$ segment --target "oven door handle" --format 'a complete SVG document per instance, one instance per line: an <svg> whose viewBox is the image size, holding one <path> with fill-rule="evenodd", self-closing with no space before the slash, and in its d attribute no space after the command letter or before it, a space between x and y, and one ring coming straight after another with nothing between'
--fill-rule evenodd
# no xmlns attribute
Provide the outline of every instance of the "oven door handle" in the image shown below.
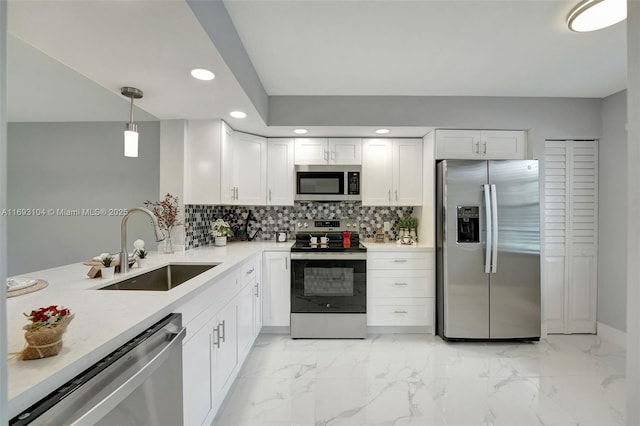
<svg viewBox="0 0 640 426"><path fill-rule="evenodd" d="M78 425L93 424L100 420L137 388L160 367L170 354L176 345L181 345L187 330L183 327L178 334L173 334L170 342L138 371L119 386L105 398L95 405L91 407L88 411L74 421L71 425Z"/></svg>
<svg viewBox="0 0 640 426"><path fill-rule="evenodd" d="M339 252L315 253L306 253L292 252L291 255L291 260L358 260L366 260L366 252L357 253Z"/></svg>

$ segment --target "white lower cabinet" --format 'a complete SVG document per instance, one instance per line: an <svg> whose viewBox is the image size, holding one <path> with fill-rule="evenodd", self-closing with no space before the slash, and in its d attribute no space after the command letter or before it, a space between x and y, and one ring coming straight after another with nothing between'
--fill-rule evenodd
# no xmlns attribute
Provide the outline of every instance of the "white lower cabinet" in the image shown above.
<svg viewBox="0 0 640 426"><path fill-rule="evenodd" d="M269 284L263 287L264 294L263 309L263 325L275 327L290 327L290 310L291 312L290 291L291 274L290 267L290 252L280 251L265 251L263 255L263 281Z"/></svg>
<svg viewBox="0 0 640 426"><path fill-rule="evenodd" d="M368 309L367 322L369 326L435 326L435 277L433 251L410 252L390 249L390 251L369 251L367 255L367 297Z"/></svg>
<svg viewBox="0 0 640 426"><path fill-rule="evenodd" d="M259 254L252 257L224 277L213 280L208 289L175 311L183 313L183 317L191 320L184 324L187 328L187 337L183 345L183 390L184 424L189 426L207 424L211 423L230 388L250 350L261 327L260 310L258 306L261 302L257 278L261 268L262 256ZM193 301L209 300L209 307Z"/></svg>
<svg viewBox="0 0 640 426"><path fill-rule="evenodd" d="M238 316L238 350L241 352L247 352L250 348L253 342L254 332L254 305L255 283L255 278L245 285L238 298L237 310Z"/></svg>
<svg viewBox="0 0 640 426"><path fill-rule="evenodd" d="M212 361L212 331L217 324L214 318L209 321L188 340L183 343L183 401L184 425L199 425L203 424L212 407L211 389L212 369L211 371Z"/></svg>
<svg viewBox="0 0 640 426"><path fill-rule="evenodd" d="M213 408L222 402L224 390L230 386L232 381L232 375L237 364L238 358L238 333L237 308L238 304L237 297L233 299L217 314L217 324L213 331L213 345L215 353L215 364L213 378Z"/></svg>

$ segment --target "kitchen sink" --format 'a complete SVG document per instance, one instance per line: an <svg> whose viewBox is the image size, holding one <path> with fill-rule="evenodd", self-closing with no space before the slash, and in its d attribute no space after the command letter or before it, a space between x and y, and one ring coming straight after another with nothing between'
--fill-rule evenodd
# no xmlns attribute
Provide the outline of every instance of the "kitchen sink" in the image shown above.
<svg viewBox="0 0 640 426"><path fill-rule="evenodd" d="M126 290L149 291L167 291L172 289L194 277L195 277L218 265L216 264L169 264L169 265L132 277L123 280L104 287L98 288L98 290Z"/></svg>

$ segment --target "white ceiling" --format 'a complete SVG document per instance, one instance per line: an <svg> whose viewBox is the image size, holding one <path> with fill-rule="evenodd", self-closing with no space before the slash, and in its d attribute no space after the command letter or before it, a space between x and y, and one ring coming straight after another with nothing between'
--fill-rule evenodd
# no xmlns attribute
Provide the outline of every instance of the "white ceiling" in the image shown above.
<svg viewBox="0 0 640 426"><path fill-rule="evenodd" d="M392 1L303 1L224 0L228 11L267 92L271 95L315 95L494 96L604 97L625 88L625 23L598 32L578 34L567 29L566 16L577 1L530 0L474 1L444 0Z"/></svg>
<svg viewBox="0 0 640 426"><path fill-rule="evenodd" d="M226 0L227 9L268 95L423 95L604 97L625 88L625 23L587 35L568 31L563 20L576 1L512 0L499 1L425 0L330 1L292 0L276 1ZM9 121L123 120L118 108L93 113L89 107L104 103L87 98L87 83L94 82L108 91L101 99L119 100L126 115L128 101L119 94L121 85L139 87L146 95L135 104L159 119L225 118L236 129L267 135L290 135L291 128L267 127L184 0L59 0L37 1L16 0L9 3L9 33L20 40L9 44ZM328 136L356 136L372 128L341 128L310 129ZM210 67L217 75L212 82L195 81L187 72L195 66ZM426 127L392 129L397 137L424 135ZM63 68L77 76L78 88L74 90L69 76L63 86L56 81ZM244 120L231 119L227 112L239 108L250 115ZM47 60L24 60L39 56L29 49L62 63L46 65ZM42 74L34 76L33 65Z"/></svg>

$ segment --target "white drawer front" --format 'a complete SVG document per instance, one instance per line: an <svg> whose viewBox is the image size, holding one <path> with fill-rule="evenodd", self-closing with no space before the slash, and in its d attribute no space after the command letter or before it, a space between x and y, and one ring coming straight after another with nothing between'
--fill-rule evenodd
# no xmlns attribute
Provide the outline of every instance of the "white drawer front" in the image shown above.
<svg viewBox="0 0 640 426"><path fill-rule="evenodd" d="M434 324L434 298L425 298L403 299L398 298L396 299L372 299L368 306L367 323L371 326L429 326Z"/></svg>
<svg viewBox="0 0 640 426"><path fill-rule="evenodd" d="M434 269L433 253L393 253L385 252L383 253L367 253L367 268L371 270L384 270L407 269Z"/></svg>
<svg viewBox="0 0 640 426"><path fill-rule="evenodd" d="M241 268L241 284L245 284L249 282L256 277L256 257L254 256L248 261L243 264Z"/></svg>
<svg viewBox="0 0 640 426"><path fill-rule="evenodd" d="M432 270L409 270L373 270L369 272L367 280L367 291L369 295L375 298L382 297L388 298L403 297L435 297L435 292L434 279Z"/></svg>

